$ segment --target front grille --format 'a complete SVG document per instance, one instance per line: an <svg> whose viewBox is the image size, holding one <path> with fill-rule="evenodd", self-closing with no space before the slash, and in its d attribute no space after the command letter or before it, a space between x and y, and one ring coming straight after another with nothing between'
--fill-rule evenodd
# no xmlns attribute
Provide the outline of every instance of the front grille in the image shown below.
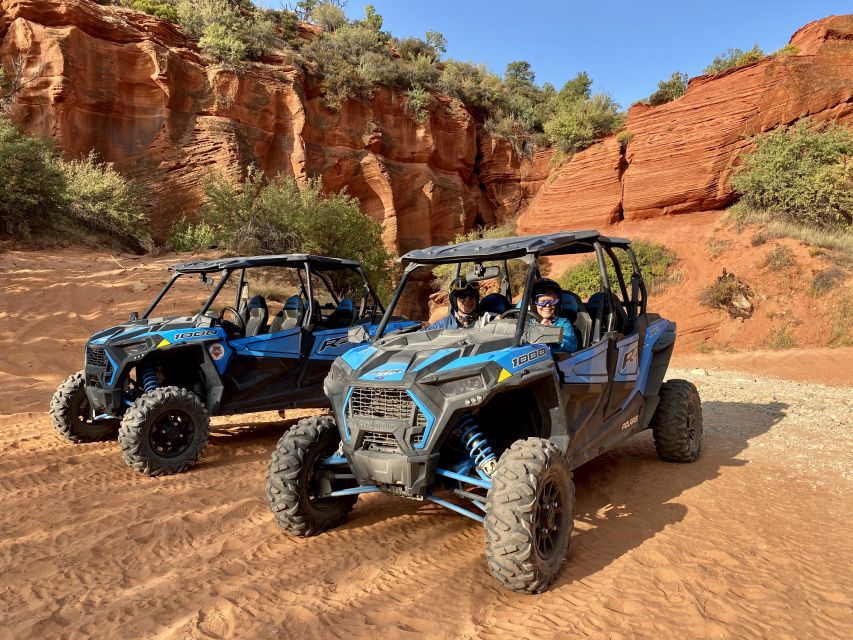
<svg viewBox="0 0 853 640"><path fill-rule="evenodd" d="M86 366L91 367L105 368L108 362L105 351L102 347L88 346L86 348Z"/></svg>
<svg viewBox="0 0 853 640"><path fill-rule="evenodd" d="M423 434L417 434L412 436L411 440L411 444L414 448L422 444L424 438Z"/></svg>
<svg viewBox="0 0 853 640"><path fill-rule="evenodd" d="M426 427L427 421L425 414L417 408L416 412L416 416L415 425L421 427Z"/></svg>
<svg viewBox="0 0 853 640"><path fill-rule="evenodd" d="M369 431L364 433L363 442L363 449L373 451L400 453L401 450L394 435L390 433L380 432L371 432Z"/></svg>
<svg viewBox="0 0 853 640"><path fill-rule="evenodd" d="M414 409L413 401L407 392L402 389L375 387L354 387L347 408L347 414L349 418L358 417L410 420Z"/></svg>

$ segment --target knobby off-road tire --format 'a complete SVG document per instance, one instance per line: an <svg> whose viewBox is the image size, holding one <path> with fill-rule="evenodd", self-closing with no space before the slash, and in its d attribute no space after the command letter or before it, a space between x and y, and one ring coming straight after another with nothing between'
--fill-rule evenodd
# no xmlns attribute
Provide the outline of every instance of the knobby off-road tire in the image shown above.
<svg viewBox="0 0 853 640"><path fill-rule="evenodd" d="M357 501L357 495L328 498L317 497L318 490L331 488L318 479L319 462L337 452L340 436L333 418L328 415L303 419L281 437L273 454L268 470L267 495L269 505L278 525L291 535L309 537L335 527L342 523Z"/></svg>
<svg viewBox="0 0 853 640"><path fill-rule="evenodd" d="M695 461L701 452L702 420L701 399L695 386L688 381L676 379L665 382L661 387L659 394L660 400L650 425L658 455L664 461L686 463Z"/></svg>
<svg viewBox="0 0 853 640"><path fill-rule="evenodd" d="M157 476L181 473L197 461L208 442L209 434L209 415L206 408L196 394L183 388L171 386L156 389L146 393L137 399L124 415L119 430L118 437L124 459L128 466L145 475Z"/></svg>
<svg viewBox="0 0 853 640"><path fill-rule="evenodd" d="M562 569L570 543L575 499L574 483L566 459L557 447L549 441L540 437L516 441L501 457L492 478L493 487L489 490L486 502L485 532L486 556L490 572L500 582L514 591L525 593L538 593L543 591L557 579Z"/></svg>
<svg viewBox="0 0 853 640"><path fill-rule="evenodd" d="M118 432L119 420L102 420L96 421L92 418L90 404L85 391L85 375L83 371L78 371L67 378L56 390L51 400L50 407L50 416L54 427L62 438L73 443L82 443L115 440Z"/></svg>

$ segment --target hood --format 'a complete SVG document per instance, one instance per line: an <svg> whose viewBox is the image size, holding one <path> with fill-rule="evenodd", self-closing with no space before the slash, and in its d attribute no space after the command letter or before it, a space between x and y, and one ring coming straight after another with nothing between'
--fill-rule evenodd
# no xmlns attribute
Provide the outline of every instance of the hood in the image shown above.
<svg viewBox="0 0 853 640"><path fill-rule="evenodd" d="M114 345L119 346L131 342L140 341L162 332L195 327L195 318L191 316L185 317L163 318L154 318L127 322L101 331L91 336L89 340L89 344L102 345Z"/></svg>
<svg viewBox="0 0 853 640"><path fill-rule="evenodd" d="M386 337L374 344L355 348L343 355L335 365L344 369L343 373L351 382L384 383L402 383L407 386L416 382L432 382L438 379L451 379L463 374L473 373L477 369L495 364L502 368L513 368L513 360L518 360L518 355L531 349L528 345L512 347L513 336L461 329L452 330L441 329Z"/></svg>

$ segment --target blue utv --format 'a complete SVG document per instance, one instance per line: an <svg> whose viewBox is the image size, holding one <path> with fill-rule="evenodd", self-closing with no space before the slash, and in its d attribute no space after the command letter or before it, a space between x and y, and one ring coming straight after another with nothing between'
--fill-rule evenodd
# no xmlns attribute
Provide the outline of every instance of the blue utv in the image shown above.
<svg viewBox="0 0 853 640"><path fill-rule="evenodd" d="M135 312L127 322L92 335L85 348L85 368L71 375L57 389L50 404L51 421L61 437L76 443L118 439L126 463L139 472L153 476L182 472L198 460L208 441L210 416L292 408L324 408L330 406L321 386L334 359L352 347L347 332L355 326L370 334L385 310L358 262L303 254L226 258L171 266L172 276L140 319ZM393 319L391 329L420 324Z"/></svg>
<svg viewBox="0 0 853 640"><path fill-rule="evenodd" d="M693 384L682 380L663 382L675 341L675 324L647 310L647 291L629 240L602 236L596 231L575 231L536 236L482 240L412 251L401 258L405 266L402 279L374 336L358 329L351 331L351 340L365 342L335 360L324 385L336 417L307 418L280 438L269 468L266 494L278 525L293 535L310 536L342 523L360 493L377 492L436 503L484 524L487 565L495 578L508 588L528 594L544 590L558 578L570 544L575 497L571 471L644 429L651 429L661 459L688 463L699 456L702 432L701 400ZM449 264L471 283L492 280L492 293L480 299L480 317L473 328L389 332L393 311L417 270ZM540 275L538 259L579 254L593 254L599 267L600 289L585 301L572 292L562 292L560 310L577 338L577 351L569 353L551 349L561 343L565 326L547 326L537 322L531 294ZM511 305L510 276L524 280L519 304Z"/></svg>

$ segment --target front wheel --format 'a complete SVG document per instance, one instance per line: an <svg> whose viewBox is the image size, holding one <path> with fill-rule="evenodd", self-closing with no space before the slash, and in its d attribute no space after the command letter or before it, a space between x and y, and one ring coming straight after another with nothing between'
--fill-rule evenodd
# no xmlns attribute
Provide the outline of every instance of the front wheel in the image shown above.
<svg viewBox="0 0 853 640"><path fill-rule="evenodd" d="M143 474L151 476L169 475L183 472L198 460L209 439L209 414L197 395L186 389L170 386L155 389L140 396L127 411L122 419L118 437L124 459L130 467Z"/></svg>
<svg viewBox="0 0 853 640"><path fill-rule="evenodd" d="M329 416L304 418L281 437L274 452L269 466L266 492L270 508L279 526L290 534L303 537L312 536L337 526L343 522L357 500L357 495L327 497L330 492L357 486L345 464L336 472L334 467L324 467L322 461L335 453L341 440L334 419ZM351 476L341 480L340 475Z"/></svg>
<svg viewBox="0 0 853 640"><path fill-rule="evenodd" d="M493 576L508 588L521 593L538 593L543 591L557 579L562 569L570 543L575 499L574 485L567 461L558 448L550 441L540 438L517 440L500 458L492 478L493 487L489 490L486 502L485 535L487 564Z"/></svg>
<svg viewBox="0 0 853 640"><path fill-rule="evenodd" d="M94 419L89 401L85 389L85 376L84 371L78 371L67 378L56 390L51 400L50 407L50 415L52 423L58 434L65 440L75 443L82 443L115 440L119 423L118 419L98 420Z"/></svg>

